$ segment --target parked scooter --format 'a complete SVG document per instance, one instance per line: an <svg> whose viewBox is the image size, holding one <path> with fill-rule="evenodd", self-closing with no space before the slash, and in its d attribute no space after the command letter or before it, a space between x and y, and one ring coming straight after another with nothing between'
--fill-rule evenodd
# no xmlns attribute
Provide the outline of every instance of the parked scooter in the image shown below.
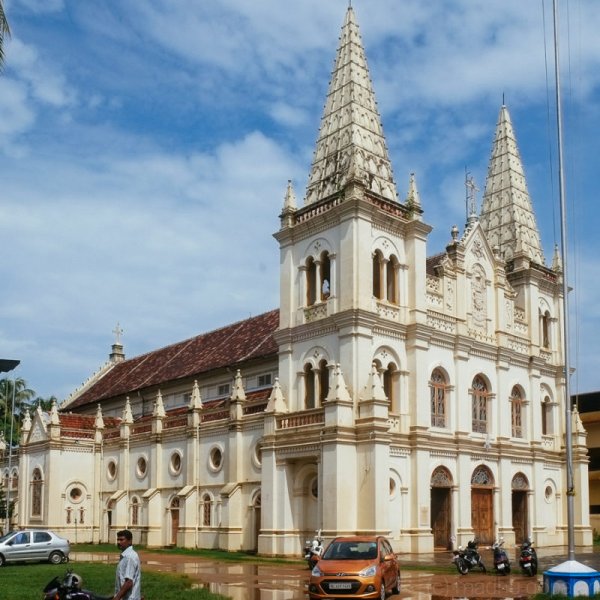
<svg viewBox="0 0 600 600"><path fill-rule="evenodd" d="M458 549L453 551L454 556L452 560L455 564L458 571L461 575L466 575L472 568L479 567L483 573L486 573L486 569L484 564L478 551L478 544L476 540L468 541L467 549L463 549L460 545Z"/></svg>
<svg viewBox="0 0 600 600"><path fill-rule="evenodd" d="M535 576L537 572L538 563L536 550L533 546L532 542L528 539L521 544L519 563L523 573L528 576Z"/></svg>
<svg viewBox="0 0 600 600"><path fill-rule="evenodd" d="M493 551L493 558L494 566L496 573L503 575L508 575L510 572L510 563L507 552L503 548L504 543L504 539L500 538L494 542L494 544L490 547Z"/></svg>
<svg viewBox="0 0 600 600"><path fill-rule="evenodd" d="M306 540L304 548L304 557L307 562L310 569L312 570L320 558L322 554L324 549L323 544L323 539L321 536L321 531L320 529L316 531L316 534L312 540Z"/></svg>
<svg viewBox="0 0 600 600"><path fill-rule="evenodd" d="M43 600L112 600L112 594L108 596L103 596L82 588L83 580L79 575L68 570L66 574L62 580L57 576L46 585L43 591Z"/></svg>

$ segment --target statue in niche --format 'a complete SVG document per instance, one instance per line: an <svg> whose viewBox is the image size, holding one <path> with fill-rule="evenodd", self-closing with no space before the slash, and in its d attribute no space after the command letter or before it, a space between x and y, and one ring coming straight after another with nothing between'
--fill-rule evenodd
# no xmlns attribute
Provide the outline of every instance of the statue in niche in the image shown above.
<svg viewBox="0 0 600 600"><path fill-rule="evenodd" d="M473 271L471 282L472 298L472 305L473 325L480 328L485 327L487 316L486 282L485 275L482 268L477 265Z"/></svg>

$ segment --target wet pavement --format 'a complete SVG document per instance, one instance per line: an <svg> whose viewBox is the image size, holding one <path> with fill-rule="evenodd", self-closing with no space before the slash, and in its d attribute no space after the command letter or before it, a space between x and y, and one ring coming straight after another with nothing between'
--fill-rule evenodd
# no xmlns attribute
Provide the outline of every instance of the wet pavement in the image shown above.
<svg viewBox="0 0 600 600"><path fill-rule="evenodd" d="M418 566L419 570L403 569L402 574L402 587L400 595L390 596L389 600L397 598L423 600L472 600L482 598L513 599L524 599L542 591L542 572L567 560L567 549L560 547L538 549L539 575L532 578L522 575L518 569L517 548L507 548L513 569L509 576L501 576L471 572L465 576L460 576L451 564L452 552L442 551L429 554L398 554L401 564L407 567ZM306 588L310 573L303 563L294 562L280 564L266 563L241 563L221 562L188 555L157 553L143 550L139 552L143 569L185 574L194 582L194 586L238 600L307 600ZM73 561L116 563L118 555L106 553L90 553L73 551L70 556ZM589 550L576 551L576 560L600 571L600 554ZM482 560L492 569L492 550L482 549ZM436 566L435 573L426 572L427 565ZM447 567L447 572L440 571L440 567Z"/></svg>

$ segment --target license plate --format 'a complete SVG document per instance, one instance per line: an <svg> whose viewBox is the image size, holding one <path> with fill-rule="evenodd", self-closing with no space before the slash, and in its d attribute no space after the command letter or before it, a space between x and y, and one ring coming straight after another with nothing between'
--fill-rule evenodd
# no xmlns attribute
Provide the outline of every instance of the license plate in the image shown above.
<svg viewBox="0 0 600 600"><path fill-rule="evenodd" d="M502 564L497 565L498 570L503 570L505 568L505 564L504 563L500 563Z"/></svg>
<svg viewBox="0 0 600 600"><path fill-rule="evenodd" d="M329 585L329 589L340 590L344 590L351 589L352 585L351 582L331 582Z"/></svg>

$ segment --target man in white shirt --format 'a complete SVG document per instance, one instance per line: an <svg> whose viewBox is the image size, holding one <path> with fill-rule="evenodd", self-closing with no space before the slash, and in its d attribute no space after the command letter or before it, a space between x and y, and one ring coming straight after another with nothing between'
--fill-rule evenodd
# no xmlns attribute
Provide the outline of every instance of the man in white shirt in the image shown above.
<svg viewBox="0 0 600 600"><path fill-rule="evenodd" d="M117 533L117 545L121 553L120 560L117 566L115 584L115 594L112 600L141 600L141 572L139 556L132 546L132 533L128 530L122 530Z"/></svg>

